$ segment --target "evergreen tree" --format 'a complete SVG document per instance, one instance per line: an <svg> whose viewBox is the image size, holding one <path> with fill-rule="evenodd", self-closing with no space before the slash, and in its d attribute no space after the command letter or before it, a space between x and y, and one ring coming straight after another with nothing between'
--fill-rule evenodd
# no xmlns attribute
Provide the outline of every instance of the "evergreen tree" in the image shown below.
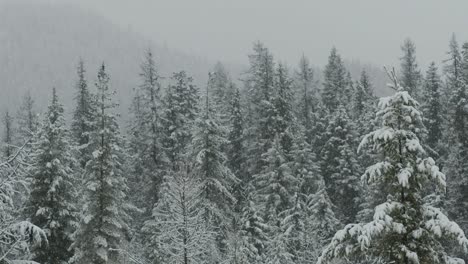
<svg viewBox="0 0 468 264"><path fill-rule="evenodd" d="M31 139L34 135L37 130L38 126L38 116L35 107L35 102L31 94L28 90L23 97L23 100L21 104L17 115L18 133L19 139L21 142L25 142Z"/></svg>
<svg viewBox="0 0 468 264"><path fill-rule="evenodd" d="M275 77L275 84L276 92L273 99L273 105L275 113L273 120L273 124L276 134L280 137L281 145L287 156L292 149L294 136L292 130L293 125L295 122L293 110L292 108L293 96L291 88L292 80L289 78L287 69L284 65L280 63L278 65Z"/></svg>
<svg viewBox="0 0 468 264"><path fill-rule="evenodd" d="M240 237L242 241L244 252L244 254L248 260L248 263L263 263L267 248L267 244L269 239L268 234L270 232L270 228L268 224L266 224L261 212L258 208L257 204L255 204L255 198L253 194L254 190L254 186L250 183L246 189L246 204L243 206L240 219L241 223L240 233Z"/></svg>
<svg viewBox="0 0 468 264"><path fill-rule="evenodd" d="M372 222L360 224L349 224L335 234L331 242L325 249L319 259L318 263L329 263L335 258L350 258L356 255L362 255L380 257L387 263L463 263L462 260L450 257L445 251L441 240L451 238L455 239L464 251L468 253L468 241L463 232L456 223L450 221L441 210L428 203L424 196L425 187L432 184L445 189L445 175L439 171L432 158L428 157L419 139L422 126L422 116L418 109L418 103L396 82L396 74L392 72L393 87L397 90L394 95L381 100L379 106L378 117L381 122L381 127L365 136L359 148L369 145L380 153L381 161L369 167L363 176L363 180L369 183L383 183L381 191L387 195L386 201L376 207Z"/></svg>
<svg viewBox="0 0 468 264"><path fill-rule="evenodd" d="M356 86L355 92L352 98L354 99L353 106L354 113L354 117L359 120L364 115L369 111L372 106L374 97L373 92L372 83L371 85L370 79L366 71L364 69L361 73L360 79Z"/></svg>
<svg viewBox="0 0 468 264"><path fill-rule="evenodd" d="M94 105L94 98L88 87L85 77L85 69L83 60L80 60L78 64L77 71L78 79L75 86L77 91L75 97L76 105L73 114L72 124L71 126L73 138L78 147L79 153L78 159L82 169L86 164L92 157L89 142L90 133L91 133L93 129Z"/></svg>
<svg viewBox="0 0 468 264"><path fill-rule="evenodd" d="M4 128L2 140L2 159L6 159L10 158L13 153L14 149L14 135L13 118L9 113L7 110L4 114L2 121Z"/></svg>
<svg viewBox="0 0 468 264"><path fill-rule="evenodd" d="M248 149L250 163L249 167L252 174L256 174L260 172L264 164L260 156L269 149L276 132L273 126L274 125L275 111L273 103L273 99L275 94L275 76L273 56L267 48L262 43L258 42L254 44L253 51L249 56L250 67L247 73L247 77L245 81L246 91L248 97L247 108L247 117L246 122L249 129L246 131Z"/></svg>
<svg viewBox="0 0 468 264"><path fill-rule="evenodd" d="M276 136L270 149L265 153L262 156L266 165L260 174L254 175L254 179L256 190L256 197L258 206L263 213L265 222L277 227L280 225L281 220L280 216L288 209L292 207L294 194L297 190L299 182L293 173L287 154L283 148L279 136Z"/></svg>
<svg viewBox="0 0 468 264"><path fill-rule="evenodd" d="M438 145L442 137L442 124L443 122L441 98L441 81L439 76L437 72L437 68L434 62L432 62L429 67L427 71L424 86L424 90L423 97L424 103L422 109L425 114L424 122L426 127L428 131L426 142L428 146L435 150L438 150Z"/></svg>
<svg viewBox="0 0 468 264"><path fill-rule="evenodd" d="M298 120L300 121L305 130L307 134L307 142L310 144L312 141L313 133L312 135L313 123L313 114L316 113L318 104L319 103L317 90L316 85L314 78L314 74L308 59L303 55L300 60L298 69L296 72L295 82L296 90L295 92L296 96L296 104Z"/></svg>
<svg viewBox="0 0 468 264"><path fill-rule="evenodd" d="M457 42L454 35L451 40L448 53L450 57L449 62L444 68L446 77L447 86L446 88L449 95L448 114L448 125L445 142L450 147L447 150L448 155L446 163L444 167L449 177L447 180L447 200L450 215L460 222L465 231L468 227L468 223L463 221L468 213L465 206L468 200L466 196L466 191L468 188L468 176L467 178L468 168L465 161L468 157L468 135L466 132L468 122L466 112L466 103L468 100L468 96L462 73L463 64L468 62L468 55L466 62L464 61Z"/></svg>
<svg viewBox="0 0 468 264"><path fill-rule="evenodd" d="M244 123L244 119L241 106L241 98L239 89L236 89L230 105L231 109L230 108L229 124L230 124L228 136L229 145L227 152L227 165L233 173L239 180L233 191L238 204L242 200L245 189L244 187L249 183L250 179L247 169L245 167L246 157L245 152L246 146L245 146Z"/></svg>
<svg viewBox="0 0 468 264"><path fill-rule="evenodd" d="M172 77L172 82L167 89L163 104L162 124L164 135L163 146L171 169L177 170L177 163L183 160L187 152L187 148L192 139L191 129L198 114L198 99L199 101L198 91L195 85L193 85L193 79L187 76L183 70L182 72L174 73Z"/></svg>
<svg viewBox="0 0 468 264"><path fill-rule="evenodd" d="M90 134L90 143L94 149L92 153L93 157L86 165L86 188L87 194L83 217L73 245L77 252L72 259L72 263L114 263L118 256L118 251L128 228L129 217L127 212L131 208L126 199L127 184L123 172L123 165L124 161L122 143L119 133L119 128L113 110L116 105L112 101L112 93L109 89L109 77L105 70L105 66L103 63L99 70L96 85L97 89L96 112L94 119L95 130Z"/></svg>
<svg viewBox="0 0 468 264"><path fill-rule="evenodd" d="M133 163L136 167L133 173L138 174L140 186L137 187L144 191L142 206L146 206L149 212L150 212L159 195L159 191L162 180L162 176L166 160L164 154L164 150L162 145L163 133L163 129L161 124L162 104L159 77L151 49L145 53L145 58L141 66L141 84L136 93L131 110L134 117L131 124L131 136ZM140 192L137 196L141 196Z"/></svg>
<svg viewBox="0 0 468 264"><path fill-rule="evenodd" d="M305 230L310 235L309 240L309 244L305 244L307 250L304 260L305 264L309 262L314 263L318 258L320 256L323 249L330 241L334 233L340 224L339 220L335 216L334 207L328 194L323 179L318 181L317 193L312 194L307 204L308 216L305 223Z"/></svg>
<svg viewBox="0 0 468 264"><path fill-rule="evenodd" d="M341 57L338 53L336 48L333 47L328 58L328 63L325 67L324 72L324 77L323 88L321 96L324 105L328 111L332 112L337 109L339 105L344 103L348 101L348 99L344 98L346 89L348 84L346 78L346 70L343 64Z"/></svg>
<svg viewBox="0 0 468 264"><path fill-rule="evenodd" d="M232 187L238 180L226 163L226 157L221 148L228 143L226 136L227 129L219 124L210 102L209 93L212 89L211 77L206 92L204 108L196 122L192 145L192 150L195 162L194 170L194 174L200 178L203 189L202 195L207 200L204 204L208 218L213 220L217 228L221 228L220 232L225 231L228 221L228 216L232 214L232 207L236 201L232 191Z"/></svg>
<svg viewBox="0 0 468 264"><path fill-rule="evenodd" d="M32 164L28 169L28 173L32 179L30 187L31 191L27 211L32 223L44 230L48 238L48 244L37 248L34 253L34 259L41 263L66 263L73 253L69 250L72 240L72 234L76 227L77 209L75 205L77 194L75 187L76 180L73 170L76 162L70 150L68 139L69 135L65 125L63 106L59 103L55 88L54 88L50 105L32 147Z"/></svg>
<svg viewBox="0 0 468 264"><path fill-rule="evenodd" d="M235 94L236 88L230 77L228 72L225 68L224 65L219 62L214 66L213 72L211 72L212 100L213 107L217 112L220 117L223 124L228 121L228 117L230 112L230 105L231 101Z"/></svg>
<svg viewBox="0 0 468 264"><path fill-rule="evenodd" d="M402 84L412 96L418 98L420 95L420 85L422 77L416 61L416 48L414 44L411 39L407 38L404 42L401 48L403 55L400 59L401 63L401 78Z"/></svg>
<svg viewBox="0 0 468 264"><path fill-rule="evenodd" d="M0 177L2 180L2 184L0 184L0 195L1 199L0 208L0 231L1 229L0 238L0 263L30 263L33 261L28 261L31 247L45 245L47 244L47 237L45 233L42 229L28 221L21 220L19 212L22 210L17 200L18 196L27 194L25 189L20 187L27 184L18 173L18 168L28 160L26 148L27 142L22 145L15 150L15 151L7 160L0 162Z"/></svg>
<svg viewBox="0 0 468 264"><path fill-rule="evenodd" d="M327 128L326 133L327 139L320 155L321 170L325 183L326 188L333 202L337 207L336 215L344 222L352 221L357 213L357 209L359 193L358 177L359 173L359 166L355 152L353 152L355 136L354 128L351 121L348 116L344 107L340 106L333 116Z"/></svg>
<svg viewBox="0 0 468 264"><path fill-rule="evenodd" d="M152 244L148 247L153 263L181 263L185 264L194 263L216 263L212 259L216 256L217 252L215 246L215 234L211 228L210 223L205 217L205 210L203 194L203 185L191 172L188 166L180 165L181 170L171 174L166 177L162 188L161 197L153 211L152 218L145 222L145 230L153 234L150 240Z"/></svg>

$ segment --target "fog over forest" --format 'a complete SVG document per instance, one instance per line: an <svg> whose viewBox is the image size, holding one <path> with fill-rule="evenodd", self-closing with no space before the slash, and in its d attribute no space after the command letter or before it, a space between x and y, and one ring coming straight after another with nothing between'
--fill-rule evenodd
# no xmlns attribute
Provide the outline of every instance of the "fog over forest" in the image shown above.
<svg viewBox="0 0 468 264"><path fill-rule="evenodd" d="M468 125L468 2L461 0L332 1L220 0L180 1L150 0L0 0L0 264L243 264L348 264L461 264L468 260Z"/></svg>

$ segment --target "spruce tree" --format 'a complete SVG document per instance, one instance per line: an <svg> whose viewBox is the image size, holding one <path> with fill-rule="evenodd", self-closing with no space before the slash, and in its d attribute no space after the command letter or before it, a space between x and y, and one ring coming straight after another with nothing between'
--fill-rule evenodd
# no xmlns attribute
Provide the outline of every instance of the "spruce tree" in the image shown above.
<svg viewBox="0 0 468 264"><path fill-rule="evenodd" d="M168 86L163 103L162 124L164 136L163 141L163 145L169 164L169 169L177 171L177 164L185 158L187 153L188 147L192 139L192 128L198 113L198 101L199 99L198 90L193 83L193 79L183 71L176 73L174 73L171 79L172 83Z"/></svg>
<svg viewBox="0 0 468 264"><path fill-rule="evenodd" d="M217 252L215 245L215 232L213 232L210 221L205 218L205 211L206 207L204 204L203 185L199 179L192 172L190 166L179 164L180 171L173 172L165 178L162 189L161 197L153 211L152 218L144 223L145 232L151 233L150 244L148 248L153 263L180 263L184 264L197 263L217 263L211 260L216 258Z"/></svg>
<svg viewBox="0 0 468 264"><path fill-rule="evenodd" d="M246 158L245 149L246 151L244 128L245 124L241 104L241 97L239 89L236 89L230 105L229 128L228 136L227 163L228 166L232 172L239 180L235 186L233 192L238 202L242 202L245 189L250 180L249 174L245 166Z"/></svg>
<svg viewBox="0 0 468 264"><path fill-rule="evenodd" d="M438 147L440 141L442 137L442 126L443 122L441 96L441 81L440 77L437 72L438 71L437 67L433 61L427 70L424 84L423 101L422 109L425 115L424 120L424 124L428 131L426 140L425 140L429 147L437 151L439 146Z"/></svg>
<svg viewBox="0 0 468 264"><path fill-rule="evenodd" d="M308 212L308 217L305 223L305 231L308 233L310 241L305 245L308 251L305 252L304 261L313 263L317 260L325 246L330 242L333 235L340 225L340 221L336 217L334 211L334 206L329 196L323 179L319 178L317 185L317 190L308 200L306 209Z"/></svg>
<svg viewBox="0 0 468 264"><path fill-rule="evenodd" d="M360 172L357 157L354 150L354 141L356 137L353 125L344 107L340 106L332 116L326 131L326 135L327 139L320 155L320 162L321 170L325 183L326 188L333 202L337 207L335 214L344 222L353 220L357 212L359 193L358 176Z"/></svg>
<svg viewBox="0 0 468 264"><path fill-rule="evenodd" d="M305 129L306 133L307 141L310 144L312 141L313 133L312 135L313 127L313 114L317 112L317 108L319 103L318 94L314 77L314 73L311 67L308 59L304 55L300 58L298 69L295 75L295 85L296 89L295 91L297 115L300 122Z"/></svg>
<svg viewBox="0 0 468 264"><path fill-rule="evenodd" d="M273 103L273 98L275 94L275 65L272 54L262 43L258 42L254 44L253 53L249 55L250 68L249 68L245 82L247 97L248 95L246 126L250 129L246 130L248 150L250 163L249 167L252 174L256 174L260 172L264 164L260 156L270 148L271 143L275 136L275 130L273 126L275 115L275 111Z"/></svg>
<svg viewBox="0 0 468 264"><path fill-rule="evenodd" d="M407 38L404 42L401 48L403 55L400 59L401 63L401 80L402 84L413 97L418 98L420 95L420 85L422 77L416 60L416 48L414 44L411 39Z"/></svg>
<svg viewBox="0 0 468 264"><path fill-rule="evenodd" d="M159 81L160 77L151 50L145 52L145 57L140 67L141 71L140 75L141 79L141 84L137 89L135 97L133 100L132 109L133 118L131 125L132 160L136 167L133 173L138 175L140 186L144 193L143 204L149 213L150 212L159 195L159 191L162 180L162 176L166 161L162 144L163 134L163 129L161 124L162 106L161 90ZM138 196L143 196L139 193Z"/></svg>
<svg viewBox="0 0 468 264"><path fill-rule="evenodd" d="M73 254L69 249L72 242L72 233L76 230L77 220L77 209L75 204L77 196L76 183L74 169L76 162L70 150L69 134L65 123L63 106L59 103L55 88L54 88L50 105L32 146L32 164L28 169L28 173L32 179L30 186L30 194L27 211L32 223L44 230L48 238L48 244L34 249L34 260L43 263L66 263Z"/></svg>
<svg viewBox="0 0 468 264"><path fill-rule="evenodd" d="M359 148L369 146L380 153L381 160L367 169L362 179L368 183L384 183L380 191L386 194L386 201L375 208L375 213L372 221L368 223L356 224L349 224L335 234L330 244L326 247L317 263L331 263L336 258L350 258L363 255L382 258L387 263L463 263L463 261L450 256L445 252L441 239L455 239L460 247L468 253L468 241L463 232L456 223L450 221L441 210L428 203L425 194L426 186L437 186L443 191L445 187L445 175L440 172L433 159L428 156L419 139L423 124L422 116L418 108L418 104L399 84L396 79L396 75L393 71L391 76L394 83L393 88L397 90L394 95L381 99L377 116L381 123L381 127L365 136Z"/></svg>
<svg viewBox="0 0 468 264"><path fill-rule="evenodd" d="M450 214L458 221L465 219L468 214L465 206L467 199L466 194L468 178L467 179L468 168L465 162L468 156L468 135L466 132L468 122L466 114L466 104L468 97L466 86L463 80L463 64L468 62L468 55L466 62L464 61L457 42L454 35L450 42L448 54L450 57L444 69L446 78L446 87L449 98L447 113L448 117L447 131L445 137L445 143L448 144L446 163L444 169L449 177L447 180L447 202ZM468 227L467 223L461 222L465 231Z"/></svg>
<svg viewBox="0 0 468 264"><path fill-rule="evenodd" d="M321 95L322 101L327 110L331 112L335 111L338 108L339 104L345 102L346 98L344 98L348 83L346 79L346 70L343 64L341 57L338 53L336 48L333 47L328 58L328 62L324 70L324 78L323 87Z"/></svg>
<svg viewBox="0 0 468 264"><path fill-rule="evenodd" d="M93 129L94 105L94 100L93 95L89 89L85 75L86 73L83 60L80 59L78 63L77 72L78 79L75 85L76 92L75 99L76 106L73 115L72 124L71 126L73 138L78 148L79 157L78 158L81 168L84 168L86 164L91 158L91 151L89 141L90 134Z"/></svg>
<svg viewBox="0 0 468 264"><path fill-rule="evenodd" d="M10 114L8 110L4 113L2 120L2 122L4 127L2 139L2 149L1 147L2 155L2 160L6 160L12 156L14 149L14 135L13 118Z"/></svg>
<svg viewBox="0 0 468 264"><path fill-rule="evenodd" d="M229 216L233 213L231 208L235 205L236 200L232 192L232 187L238 180L227 165L225 156L222 147L228 144L226 136L227 130L225 127L221 126L219 121L210 102L210 93L212 90L212 79L210 78L206 92L205 98L205 105L195 123L195 130L192 143L192 151L194 159L194 175L200 178L203 189L202 195L206 199L205 208L208 218L213 220L217 228L221 228L221 231L225 231Z"/></svg>
<svg viewBox="0 0 468 264"><path fill-rule="evenodd" d="M19 110L17 114L18 134L19 139L21 142L25 142L31 139L34 135L37 130L38 126L38 117L35 106L35 102L29 90L24 94Z"/></svg>
<svg viewBox="0 0 468 264"><path fill-rule="evenodd" d="M0 236L0 263L31 263L30 258L30 251L32 247L47 245L47 237L45 232L37 226L21 218L20 212L23 211L22 204L18 202L18 196L26 196L28 191L21 187L27 184L22 177L18 174L18 170L21 165L30 160L29 154L26 150L27 143L23 143L23 145L19 146L9 158L0 162L0 177L2 180L2 184L0 184L0 196L2 200L0 204L0 227L1 231Z"/></svg>
<svg viewBox="0 0 468 264"><path fill-rule="evenodd" d="M94 263L98 264L113 263L117 260L119 250L127 232L129 219L128 210L131 208L127 201L127 183L123 174L124 156L118 124L113 113L116 104L112 102L112 93L109 87L109 78L103 63L98 72L96 86L97 90L96 107L96 113L94 117L94 125L95 129L90 135L90 143L94 150L92 154L93 158L86 164L85 172L86 182L86 201L83 214L73 247L76 251L71 263Z"/></svg>
<svg viewBox="0 0 468 264"><path fill-rule="evenodd" d="M364 69L361 73L359 82L357 82L355 92L353 96L353 113L355 119L359 119L369 111L372 106L374 97L371 83L367 72Z"/></svg>

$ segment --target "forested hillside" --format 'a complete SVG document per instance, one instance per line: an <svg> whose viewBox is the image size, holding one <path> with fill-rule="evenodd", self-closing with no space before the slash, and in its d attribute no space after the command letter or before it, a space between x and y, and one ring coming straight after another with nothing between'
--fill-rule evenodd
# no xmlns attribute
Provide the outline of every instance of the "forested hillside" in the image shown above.
<svg viewBox="0 0 468 264"><path fill-rule="evenodd" d="M461 264L468 259L468 144L468 42L459 43L455 35L448 41L446 60L422 68L418 63L416 46L409 37L401 45L400 65L380 69L344 59L338 47L330 47L328 60L323 68L316 67L304 54L297 62L280 62L263 42L255 41L245 59L245 70L197 59L151 44L133 31L123 31L100 18L67 11L56 4L52 9L43 5L16 12L22 5L12 5L0 11L0 81L2 96L0 159L0 263L31 264L90 264L156 263L193 264L264 264L344 263L365 264Z"/></svg>

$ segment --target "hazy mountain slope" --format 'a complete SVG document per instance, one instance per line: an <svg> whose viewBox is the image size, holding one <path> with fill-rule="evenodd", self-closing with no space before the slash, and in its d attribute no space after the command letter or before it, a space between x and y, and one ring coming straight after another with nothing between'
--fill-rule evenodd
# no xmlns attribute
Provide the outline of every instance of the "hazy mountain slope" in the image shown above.
<svg viewBox="0 0 468 264"><path fill-rule="evenodd" d="M132 88L138 85L139 64L143 56L144 50L151 46L161 70L162 76L169 76L174 71L185 69L200 83L204 83L210 65L207 61L159 46L138 34L129 30L124 30L101 17L75 6L54 4L36 4L22 3L0 5L0 102L2 110L6 108L15 108L26 90L31 90L41 108L46 104L52 86L56 87L65 100L68 112L72 110L71 102L74 92L74 83L76 79L75 68L78 60L81 56L85 61L88 79L94 84L97 68L102 61L106 62L112 81L112 85L117 91L117 96L121 104L120 108L123 113L127 111Z"/></svg>

